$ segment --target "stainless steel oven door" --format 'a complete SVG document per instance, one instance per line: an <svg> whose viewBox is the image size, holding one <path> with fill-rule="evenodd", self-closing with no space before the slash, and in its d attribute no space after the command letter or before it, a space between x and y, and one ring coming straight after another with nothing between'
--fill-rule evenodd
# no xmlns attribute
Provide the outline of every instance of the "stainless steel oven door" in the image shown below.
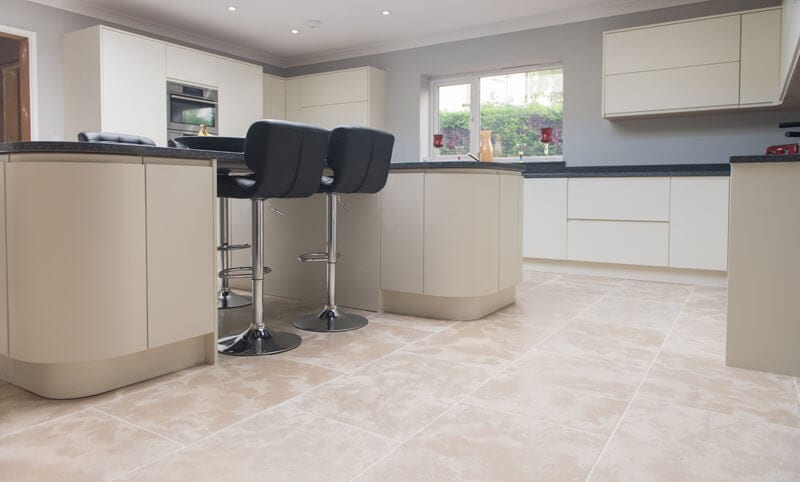
<svg viewBox="0 0 800 482"><path fill-rule="evenodd" d="M218 134L218 110L216 100L199 97L189 96L170 92L168 95L168 129L176 131L195 132L199 130L201 125L205 125L209 133L214 134Z"/></svg>

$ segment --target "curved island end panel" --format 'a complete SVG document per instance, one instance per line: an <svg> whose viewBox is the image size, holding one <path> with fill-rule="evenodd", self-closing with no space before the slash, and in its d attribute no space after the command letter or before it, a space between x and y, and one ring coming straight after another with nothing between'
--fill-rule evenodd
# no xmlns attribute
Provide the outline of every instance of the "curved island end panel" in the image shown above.
<svg viewBox="0 0 800 482"><path fill-rule="evenodd" d="M6 145L0 151L5 204L0 212L5 217L6 233L1 266L7 270L7 290L3 288L0 328L0 375L7 381L48 398L72 398L88 396L196 365L215 362L216 320L215 230L216 160L209 158L152 157L136 149L107 148L107 152L72 152L39 146L38 152L18 152L33 147Z"/></svg>

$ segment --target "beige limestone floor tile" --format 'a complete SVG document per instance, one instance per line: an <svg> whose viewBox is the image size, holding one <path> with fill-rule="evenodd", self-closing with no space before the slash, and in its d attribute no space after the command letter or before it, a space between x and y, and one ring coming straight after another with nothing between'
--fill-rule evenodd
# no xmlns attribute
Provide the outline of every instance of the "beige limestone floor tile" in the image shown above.
<svg viewBox="0 0 800 482"><path fill-rule="evenodd" d="M677 318L682 308L682 304L674 303L667 303L623 297L609 295L593 305L580 314L581 319L598 322L608 322L620 324L628 324L644 328L651 328L666 331L671 327Z"/></svg>
<svg viewBox="0 0 800 482"><path fill-rule="evenodd" d="M470 403L500 411L524 415L578 429L606 435L610 434L645 373L646 365L628 361L613 361L607 358L588 354L565 354L544 352L537 349L522 357L466 399Z"/></svg>
<svg viewBox="0 0 800 482"><path fill-rule="evenodd" d="M563 275L556 273L552 273L537 271L523 270L522 275L522 285L534 285L539 284L557 279Z"/></svg>
<svg viewBox="0 0 800 482"><path fill-rule="evenodd" d="M13 433L39 423L76 412L92 405L90 399L63 400L49 400L10 384L0 384L0 437Z"/></svg>
<svg viewBox="0 0 800 482"><path fill-rule="evenodd" d="M404 481L501 481L505 482L524 481L583 481L605 442L606 438L543 423L529 418L497 413L465 405L461 405L439 419L358 478L359 482L376 481L385 482Z"/></svg>
<svg viewBox="0 0 800 482"><path fill-rule="evenodd" d="M666 340L663 351L712 356L724 361L726 347L726 323L724 319L721 321L706 313L685 309L681 314Z"/></svg>
<svg viewBox="0 0 800 482"><path fill-rule="evenodd" d="M356 369L399 349L414 341L429 336L431 332L407 327L381 323L370 323L365 327L354 331L325 334L316 334L305 339L301 346L280 356L290 360L300 361L346 372Z"/></svg>
<svg viewBox="0 0 800 482"><path fill-rule="evenodd" d="M499 317L489 319L460 323L455 326L428 337L407 347L404 351L452 361L487 366L501 366L520 356L554 332L557 327L539 325L532 323Z"/></svg>
<svg viewBox="0 0 800 482"><path fill-rule="evenodd" d="M290 402L291 406L296 407L322 417L330 418L386 436L401 440L409 436L445 411L450 405L477 388L494 374L496 370L424 357L407 353L395 353L359 370L337 379Z"/></svg>
<svg viewBox="0 0 800 482"><path fill-rule="evenodd" d="M629 325L612 323L599 323L594 321L584 320L579 317L563 326L558 332L538 346L539 350L570 354L593 354L623 362L630 360L641 363L649 363L654 359L664 339L664 331Z"/></svg>
<svg viewBox="0 0 800 482"><path fill-rule="evenodd" d="M160 482L169 480L198 482L211 481L266 481L275 482L322 481L348 481L395 447L397 442L339 423L286 407L279 407L237 424L166 459L137 471L122 479L134 482Z"/></svg>
<svg viewBox="0 0 800 482"><path fill-rule="evenodd" d="M582 313L592 303L587 301L576 301L557 296L551 296L545 293L536 292L518 293L516 303L502 309L487 317L487 319L493 319L499 317L512 319L516 321L556 326L560 325Z"/></svg>
<svg viewBox="0 0 800 482"><path fill-rule="evenodd" d="M645 281L629 280L625 280L612 291L613 295L645 300L656 301L667 303L676 303L683 304L688 298L692 291L692 286L688 285Z"/></svg>
<svg viewBox="0 0 800 482"><path fill-rule="evenodd" d="M450 320L439 320L384 312L377 314L370 319L370 322L374 322L419 330L434 332L439 332L459 322Z"/></svg>
<svg viewBox="0 0 800 482"><path fill-rule="evenodd" d="M655 399L725 414L733 414L797 428L800 427L800 408L797 404L793 382L791 377L724 366L724 362L716 357L672 352L662 352L657 359L639 393L640 398Z"/></svg>
<svg viewBox="0 0 800 482"><path fill-rule="evenodd" d="M233 424L245 417L255 414L340 375L337 371L275 357L241 357L231 362L209 367L190 375L99 406L99 409L177 441L188 444L196 441Z"/></svg>
<svg viewBox="0 0 800 482"><path fill-rule="evenodd" d="M154 461L179 449L181 445L117 420L93 409L89 409L35 427L25 431L0 439L0 480L17 482L32 481L77 481L81 482L110 480L136 468L142 464Z"/></svg>
<svg viewBox="0 0 800 482"><path fill-rule="evenodd" d="M641 400L637 398L632 404L590 479L592 481L665 481L800 481L800 430L740 417L694 409L668 402Z"/></svg>

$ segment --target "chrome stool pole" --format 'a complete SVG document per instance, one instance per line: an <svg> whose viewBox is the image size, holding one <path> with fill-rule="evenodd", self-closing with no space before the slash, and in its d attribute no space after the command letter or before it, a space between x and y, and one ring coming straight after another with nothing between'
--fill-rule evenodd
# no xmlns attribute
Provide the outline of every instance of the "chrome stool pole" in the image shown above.
<svg viewBox="0 0 800 482"><path fill-rule="evenodd" d="M336 234L337 228L337 204L339 200L338 194L332 193L326 193L327 216L326 223L327 232L326 253L312 253L300 256L299 260L303 262L327 262L327 303L323 310L317 315L309 315L301 317L293 321L293 325L302 330L318 332L336 332L356 330L367 325L369 320L362 316L339 311L336 305L335 294L336 263L338 258Z"/></svg>
<svg viewBox="0 0 800 482"><path fill-rule="evenodd" d="M252 199L252 260L250 272L246 274L251 276L253 297L252 310L253 317L249 329L237 336L229 337L218 340L218 351L224 354L240 356L268 355L288 351L295 348L301 344L301 337L293 333L279 332L269 332L263 319L264 312L263 285L264 273L270 270L264 268L264 262L263 258L264 248L263 221L264 205L264 199ZM238 268L230 268L225 275L232 277L240 277L232 273Z"/></svg>
<svg viewBox="0 0 800 482"><path fill-rule="evenodd" d="M246 244L240 245L230 245L230 226L229 199L224 197L219 197L219 230L220 246L218 247L221 257L221 269L220 273L221 283L221 288L218 294L217 305L218 309L226 309L242 307L250 305L252 302L251 298L237 294L231 291L229 285L229 277L221 275L230 269L231 261L231 251L237 249L245 249L250 246Z"/></svg>

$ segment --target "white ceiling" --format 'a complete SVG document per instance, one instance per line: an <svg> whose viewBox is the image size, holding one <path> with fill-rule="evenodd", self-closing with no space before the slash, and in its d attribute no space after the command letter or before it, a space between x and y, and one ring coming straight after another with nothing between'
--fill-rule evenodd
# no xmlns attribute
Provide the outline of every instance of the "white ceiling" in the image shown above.
<svg viewBox="0 0 800 482"><path fill-rule="evenodd" d="M342 0L33 0L40 3L163 35L274 64L283 67L481 36L702 1L696 0ZM306 24L311 18L323 22L319 28L311 29ZM227 5L237 5L238 11L228 12ZM301 29L300 35L291 35L291 28ZM380 15L383 9L392 11L390 16Z"/></svg>

